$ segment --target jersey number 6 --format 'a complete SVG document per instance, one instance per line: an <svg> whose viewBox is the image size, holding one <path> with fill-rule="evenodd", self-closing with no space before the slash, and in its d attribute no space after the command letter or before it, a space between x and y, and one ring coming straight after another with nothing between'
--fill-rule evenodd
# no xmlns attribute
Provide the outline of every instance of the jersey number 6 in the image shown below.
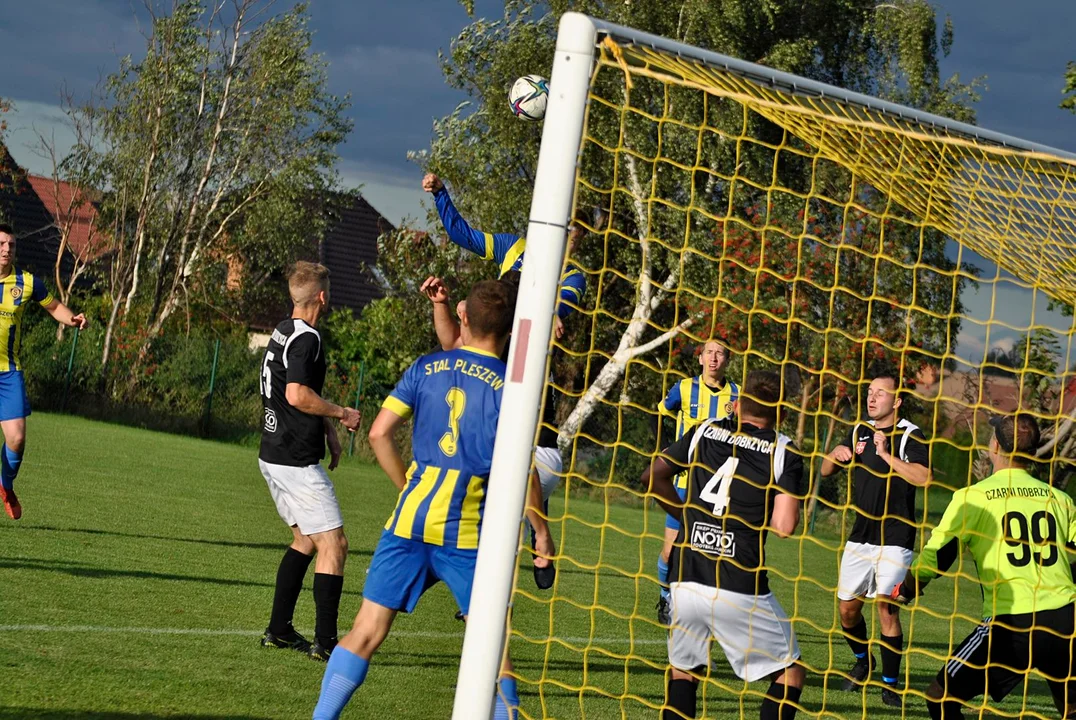
<svg viewBox="0 0 1076 720"><path fill-rule="evenodd" d="M718 517L723 516L727 510L729 502L729 492L734 473L739 461L737 457L729 457L713 475L701 491L699 495L700 500L713 504L713 516Z"/></svg>

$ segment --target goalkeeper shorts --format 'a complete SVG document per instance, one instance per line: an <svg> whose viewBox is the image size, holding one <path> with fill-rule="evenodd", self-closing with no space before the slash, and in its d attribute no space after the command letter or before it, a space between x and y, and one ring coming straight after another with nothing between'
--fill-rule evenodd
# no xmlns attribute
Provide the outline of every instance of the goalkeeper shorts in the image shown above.
<svg viewBox="0 0 1076 720"><path fill-rule="evenodd" d="M1066 684L1070 685L1069 697L1076 695L1076 644L1072 638L1076 621L1076 605L1070 604L1058 609L1015 615L1001 615L987 619L970 633L953 652L935 679L949 698L967 701L986 693L996 702L1005 698L1011 691L1036 676L1027 672L1032 668L1045 676L1055 698L1064 696ZM1050 679L1063 677L1067 682Z"/></svg>
<svg viewBox="0 0 1076 720"><path fill-rule="evenodd" d="M461 549L449 546L442 546L400 537L385 529L382 534L372 559L363 590L363 597L386 608L411 613L425 591L440 581L446 583L464 616L468 613L478 549Z"/></svg>

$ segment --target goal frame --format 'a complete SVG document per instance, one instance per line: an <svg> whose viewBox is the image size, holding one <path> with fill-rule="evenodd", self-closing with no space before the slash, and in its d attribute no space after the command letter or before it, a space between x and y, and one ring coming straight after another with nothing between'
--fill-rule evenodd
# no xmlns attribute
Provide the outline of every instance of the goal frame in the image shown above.
<svg viewBox="0 0 1076 720"><path fill-rule="evenodd" d="M526 253L513 324L513 335L491 468L471 600L456 688L452 720L489 719L492 715L497 679L504 654L508 618L528 479L548 365L549 342L574 195L575 176L580 155L591 77L596 65L598 42L604 36L690 59L790 94L830 100L859 108L869 119L919 125L926 132L964 138L981 144L1047 155L1076 162L1076 154L910 108L569 11L560 21L529 218Z"/></svg>

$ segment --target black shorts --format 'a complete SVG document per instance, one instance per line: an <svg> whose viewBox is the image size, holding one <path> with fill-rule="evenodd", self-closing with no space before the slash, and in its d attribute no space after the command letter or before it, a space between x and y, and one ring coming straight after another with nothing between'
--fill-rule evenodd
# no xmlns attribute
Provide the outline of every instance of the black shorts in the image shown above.
<svg viewBox="0 0 1076 720"><path fill-rule="evenodd" d="M1070 681L1076 683L1076 644L1073 637L1076 624L1076 603L1058 609L1018 615L1004 615L987 619L964 640L939 672L936 679L948 698L966 701L988 692L993 701L1000 701L1014 689L1023 684L1031 668L1045 676L1056 699Z"/></svg>

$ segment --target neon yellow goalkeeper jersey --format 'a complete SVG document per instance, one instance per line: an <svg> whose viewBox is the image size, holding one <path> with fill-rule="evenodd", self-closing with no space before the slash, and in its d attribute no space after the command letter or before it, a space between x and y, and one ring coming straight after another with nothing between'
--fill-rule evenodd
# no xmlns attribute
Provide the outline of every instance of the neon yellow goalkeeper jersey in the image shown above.
<svg viewBox="0 0 1076 720"><path fill-rule="evenodd" d="M1065 546L1076 540L1076 505L1068 495L1036 479L1021 469L1006 469L998 472L972 486L956 491L939 524L910 570L920 582L929 581L959 563L962 546L967 547L974 560L983 592L983 617L1021 614L1060 608L1076 600L1076 588L1071 573Z"/></svg>

